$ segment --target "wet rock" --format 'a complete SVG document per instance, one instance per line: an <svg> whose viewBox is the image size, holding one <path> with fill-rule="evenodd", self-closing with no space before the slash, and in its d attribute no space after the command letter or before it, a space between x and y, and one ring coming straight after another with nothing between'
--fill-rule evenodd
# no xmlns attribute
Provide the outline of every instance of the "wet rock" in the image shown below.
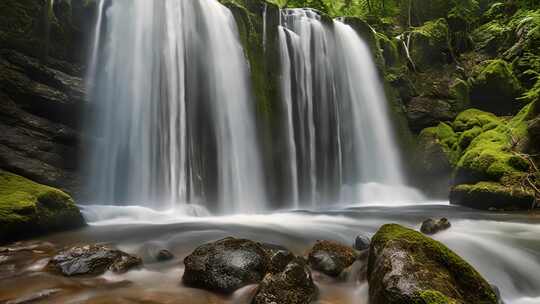
<svg viewBox="0 0 540 304"><path fill-rule="evenodd" d="M287 250L281 250L273 253L270 257L270 265L269 272L274 273L278 273L284 270L288 263L292 261L295 257L293 253Z"/></svg>
<svg viewBox="0 0 540 304"><path fill-rule="evenodd" d="M274 274L268 274L261 283L258 291L252 303L255 304L271 304L276 303L299 304L308 304L315 300L317 296L317 288L313 281L311 273L306 264L305 260L301 258L296 258L288 263L282 272Z"/></svg>
<svg viewBox="0 0 540 304"><path fill-rule="evenodd" d="M412 98L407 107L406 113L411 129L418 132L425 128L435 126L441 122L448 121L455 118L456 114L452 109L452 106L446 101L434 98L420 96Z"/></svg>
<svg viewBox="0 0 540 304"><path fill-rule="evenodd" d="M368 275L370 304L399 304L434 303L474 303L497 304L497 297L491 287L486 281L474 268L444 245L416 231L395 224L383 225L372 239L368 261Z"/></svg>
<svg viewBox="0 0 540 304"><path fill-rule="evenodd" d="M285 247L280 245L266 243L262 243L270 259L269 272L272 273L278 273L284 270L288 263L292 261L295 257L295 255Z"/></svg>
<svg viewBox="0 0 540 304"><path fill-rule="evenodd" d="M423 222L420 231L425 234L432 235L444 230L448 229L452 226L449 220L445 218L442 218L439 220L428 219Z"/></svg>
<svg viewBox="0 0 540 304"><path fill-rule="evenodd" d="M270 261L267 253L261 244L248 240L229 237L215 242L205 244L199 247L184 259L185 269L183 277L183 282L189 286L225 293L230 293L246 285L260 282L269 269Z"/></svg>
<svg viewBox="0 0 540 304"><path fill-rule="evenodd" d="M76 192L79 186L79 177L76 169L79 162L81 135L76 129L81 125L80 115L84 102L85 89L83 79L51 68L40 63L35 59L11 50L0 50L0 168L13 172L41 183Z"/></svg>
<svg viewBox="0 0 540 304"><path fill-rule="evenodd" d="M368 249L371 241L369 237L361 234L356 237L354 244L354 249L361 251Z"/></svg>
<svg viewBox="0 0 540 304"><path fill-rule="evenodd" d="M73 247L62 251L52 258L48 265L49 269L60 273L66 276L87 275L98 275L110 270L117 273L124 273L131 269L142 265L142 261L139 257L133 256L119 250L112 249L101 245L85 245L87 246Z"/></svg>
<svg viewBox="0 0 540 304"><path fill-rule="evenodd" d="M170 260L174 258L174 256L170 251L166 249L161 249L163 250L159 250L156 256L156 260L159 261L166 261Z"/></svg>
<svg viewBox="0 0 540 304"><path fill-rule="evenodd" d="M357 254L353 248L340 244L336 242L323 240L324 241L317 241L309 253L308 258L309 265L314 269L330 276L339 276L342 272L345 269L353 264L357 256Z"/></svg>

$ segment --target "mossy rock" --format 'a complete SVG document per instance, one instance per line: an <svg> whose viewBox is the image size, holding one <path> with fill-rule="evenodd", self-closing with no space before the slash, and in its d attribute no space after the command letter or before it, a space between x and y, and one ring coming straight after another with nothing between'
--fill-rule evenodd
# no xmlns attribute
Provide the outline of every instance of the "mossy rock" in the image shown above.
<svg viewBox="0 0 540 304"><path fill-rule="evenodd" d="M516 99L521 95L523 90L519 81L513 73L512 66L504 60L497 59L488 61L475 68L474 74L471 82L470 99L473 107L500 115L513 115L524 105Z"/></svg>
<svg viewBox="0 0 540 304"><path fill-rule="evenodd" d="M441 18L437 20L426 22L423 26L415 28L412 32L410 51L410 55L417 69L422 70L426 70L434 66L438 66L452 61L452 52L450 44L450 38L448 26L446 20Z"/></svg>
<svg viewBox="0 0 540 304"><path fill-rule="evenodd" d="M450 86L450 93L453 103L454 109L458 111L462 111L470 107L470 97L469 99L470 91L469 84L463 80L458 78L453 81Z"/></svg>
<svg viewBox="0 0 540 304"><path fill-rule="evenodd" d="M469 109L460 113L456 118L452 124L452 128L457 132L462 132L471 129L475 127L480 127L485 130L498 125L502 123L502 119L491 113L476 109Z"/></svg>
<svg viewBox="0 0 540 304"><path fill-rule="evenodd" d="M494 304L498 303L496 295L488 283L473 267L443 244L415 231L396 224L388 224L381 227L372 240L369 254L368 267L368 275L370 303L375 304L423 304L427 303Z"/></svg>
<svg viewBox="0 0 540 304"><path fill-rule="evenodd" d="M57 189L33 182L23 177L4 171L0 170L0 242L4 242L18 239L26 236L43 234L48 232L84 226L84 220L79 210L71 197L67 194Z"/></svg>
<svg viewBox="0 0 540 304"><path fill-rule="evenodd" d="M487 209L508 210L527 210L533 208L535 203L535 196L533 191L519 186L505 186L496 182L480 182L475 184L464 184L453 187L450 194L450 200L451 204L466 206L471 208L487 210Z"/></svg>

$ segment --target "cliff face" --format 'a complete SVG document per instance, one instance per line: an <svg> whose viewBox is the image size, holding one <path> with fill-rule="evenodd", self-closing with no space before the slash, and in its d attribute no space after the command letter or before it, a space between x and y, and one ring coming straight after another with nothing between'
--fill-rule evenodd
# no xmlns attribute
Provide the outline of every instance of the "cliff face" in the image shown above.
<svg viewBox="0 0 540 304"><path fill-rule="evenodd" d="M83 78L87 47L86 43L93 17L92 3L86 4L82 1L56 1L53 8L50 1L38 0L4 0L0 7L0 168L22 175L38 182L57 187L76 193L79 187L78 158L81 153L81 113L85 100L85 91Z"/></svg>

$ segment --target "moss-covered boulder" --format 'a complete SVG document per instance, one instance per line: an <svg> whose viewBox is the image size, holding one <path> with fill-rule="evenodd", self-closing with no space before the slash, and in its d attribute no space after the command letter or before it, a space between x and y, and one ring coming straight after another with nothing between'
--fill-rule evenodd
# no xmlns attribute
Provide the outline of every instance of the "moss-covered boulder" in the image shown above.
<svg viewBox="0 0 540 304"><path fill-rule="evenodd" d="M372 240L368 263L368 273L370 304L430 304L434 303L491 304L497 304L497 296L483 277L468 263L444 245L416 231L394 224L389 224L381 227Z"/></svg>
<svg viewBox="0 0 540 304"><path fill-rule="evenodd" d="M516 113L523 105L519 103L517 99L522 93L522 88L520 82L513 73L511 65L505 61L500 59L487 61L476 68L471 82L470 99L473 107L500 115L511 115Z"/></svg>
<svg viewBox="0 0 540 304"><path fill-rule="evenodd" d="M494 114L475 109L469 109L459 114L451 124L442 123L435 127L424 129L420 134L421 145L420 162L424 168L437 172L441 164L449 163L453 169L453 187L450 197L450 203L481 209L528 209L535 205L535 184L538 183L536 176L535 158L530 156L536 154L538 150L538 142L535 135L538 118L536 102L525 106L514 118L498 117Z"/></svg>
<svg viewBox="0 0 540 304"><path fill-rule="evenodd" d="M0 170L0 242L4 242L18 239L26 236L42 234L53 231L75 228L84 226L84 220L79 210L71 197L67 194L57 189L36 183L17 175L4 171Z"/></svg>
<svg viewBox="0 0 540 304"><path fill-rule="evenodd" d="M529 189L519 186L505 186L499 183L493 182L481 182L474 184L463 184L453 187L450 193L450 202L454 204L461 205L477 209L515 210L524 210L534 208L535 202L535 192Z"/></svg>
<svg viewBox="0 0 540 304"><path fill-rule="evenodd" d="M411 41L409 49L411 58L417 69L421 70L425 70L431 67L440 65L452 61L452 52L450 44L450 38L448 26L446 20L441 18L437 20L427 22L423 25L414 29L411 34Z"/></svg>

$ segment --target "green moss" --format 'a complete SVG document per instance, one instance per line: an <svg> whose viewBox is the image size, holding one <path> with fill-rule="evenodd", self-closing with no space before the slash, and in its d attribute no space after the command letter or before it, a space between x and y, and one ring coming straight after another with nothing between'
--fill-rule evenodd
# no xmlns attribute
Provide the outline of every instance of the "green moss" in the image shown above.
<svg viewBox="0 0 540 304"><path fill-rule="evenodd" d="M452 55L448 25L445 19L442 18L437 20L427 22L420 27L414 28L411 34L412 38L410 50L410 54L413 61L417 68L424 70L430 67L440 65L448 62Z"/></svg>
<svg viewBox="0 0 540 304"><path fill-rule="evenodd" d="M12 239L19 236L14 233L38 233L42 230L52 230L64 227L82 226L83 222L82 217L72 198L67 194L57 189L36 183L17 175L0 170L0 225L3 229L0 232L0 241Z"/></svg>
<svg viewBox="0 0 540 304"><path fill-rule="evenodd" d="M415 302L414 304L457 304L456 300L450 299L443 294L435 290L427 290L419 293L416 297Z"/></svg>
<svg viewBox="0 0 540 304"><path fill-rule="evenodd" d="M465 149L469 146L473 139L474 139L483 132L482 128L476 126L466 131L465 131L460 135L459 140L459 148L461 149Z"/></svg>
<svg viewBox="0 0 540 304"><path fill-rule="evenodd" d="M513 176L514 185L506 185L496 182L479 182L475 184L463 184L453 187L450 194L450 202L453 204L463 205L468 207L480 209L491 209L491 208L507 210L526 210L533 207L535 200L534 191L523 187L519 181L523 179L518 176Z"/></svg>
<svg viewBox="0 0 540 304"><path fill-rule="evenodd" d="M463 80L458 78L451 84L450 89L450 94L454 102L453 104L455 109L458 111L461 111L469 107L470 103L470 97L469 99L470 90L469 86L467 82Z"/></svg>
<svg viewBox="0 0 540 304"><path fill-rule="evenodd" d="M459 303L465 299L471 303L497 303L496 296L486 281L473 267L443 244L415 231L396 224L388 224L381 227L372 240L368 269L368 273L372 272L374 259L371 255L376 248L380 249L387 246L395 246L405 249L414 262L423 267L420 271L425 274L430 272L434 277L428 282L419 282L418 291L413 301L406 301L402 303L451 303L455 301ZM464 299L453 299L448 294L457 294ZM451 277L444 275L447 271ZM450 277L454 282L449 282ZM438 273L442 277L437 277ZM455 289L460 290L456 293Z"/></svg>
<svg viewBox="0 0 540 304"><path fill-rule="evenodd" d="M456 118L452 124L453 129L459 132L465 131L477 126L483 128L484 126L493 124L498 125L503 121L495 115L491 113L486 112L476 109L469 109L460 113Z"/></svg>
<svg viewBox="0 0 540 304"><path fill-rule="evenodd" d="M517 99L522 93L522 88L520 83L514 73L510 64L503 60L498 59L487 61L476 67L473 73L473 77L471 83L470 97L473 105L475 107L501 115L515 114L522 105Z"/></svg>

